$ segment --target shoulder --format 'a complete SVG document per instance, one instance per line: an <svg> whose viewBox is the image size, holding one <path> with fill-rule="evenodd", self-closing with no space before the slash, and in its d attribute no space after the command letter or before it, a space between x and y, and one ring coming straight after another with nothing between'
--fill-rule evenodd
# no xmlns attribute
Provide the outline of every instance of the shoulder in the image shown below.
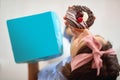
<svg viewBox="0 0 120 80"><path fill-rule="evenodd" d="M104 37L103 39L103 37L99 35L95 35L95 39L100 43L103 45L105 45L108 43L107 39L106 41Z"/></svg>

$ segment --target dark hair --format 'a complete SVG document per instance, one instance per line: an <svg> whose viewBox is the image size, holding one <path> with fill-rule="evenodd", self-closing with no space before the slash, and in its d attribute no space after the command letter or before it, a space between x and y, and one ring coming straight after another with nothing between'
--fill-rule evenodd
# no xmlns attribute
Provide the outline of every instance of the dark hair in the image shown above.
<svg viewBox="0 0 120 80"><path fill-rule="evenodd" d="M103 66L100 71L100 75L98 76L97 77L96 72L98 70L94 69L91 69L91 62L93 61L91 61L84 65L78 68L71 72L71 68L70 63L68 63L62 68L62 72L65 77L69 80L116 80L116 79L119 74L120 68L117 57L116 55L105 55L105 54L101 57L103 61ZM85 46L78 52L81 54L84 52L91 53L91 49L89 47ZM103 45L102 49L100 49L104 51L109 49L113 47L112 46L110 42L106 42L108 43L105 45Z"/></svg>

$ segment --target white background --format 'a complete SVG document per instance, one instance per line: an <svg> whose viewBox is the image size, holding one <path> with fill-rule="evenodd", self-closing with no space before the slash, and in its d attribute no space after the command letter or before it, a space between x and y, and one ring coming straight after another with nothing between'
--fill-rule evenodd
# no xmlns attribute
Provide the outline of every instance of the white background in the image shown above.
<svg viewBox="0 0 120 80"><path fill-rule="evenodd" d="M64 22L63 17L66 11L68 6L76 4L81 5L85 5L91 9L94 13L96 17L96 20L94 24L91 28L92 33L101 35L108 40L112 41L113 47L117 53L119 59L120 49L120 31L120 0L0 0L0 80L27 80L27 65L26 63L22 64L16 64L14 61L13 54L11 48L9 37L6 24L6 20L14 18L23 16L36 14L47 11L51 10L56 12L59 16L61 21L62 26L61 27L63 33L64 27ZM48 62L44 61L40 62L40 68L44 67L44 66L49 64L55 61L59 61L69 55L69 46L68 41L64 38L63 37L64 47L64 55L61 57L57 59L52 60Z"/></svg>

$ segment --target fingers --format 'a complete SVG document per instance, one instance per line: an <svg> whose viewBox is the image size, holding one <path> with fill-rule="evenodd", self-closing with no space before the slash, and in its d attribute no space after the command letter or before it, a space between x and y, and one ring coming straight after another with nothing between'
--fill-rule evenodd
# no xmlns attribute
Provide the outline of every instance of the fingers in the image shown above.
<svg viewBox="0 0 120 80"><path fill-rule="evenodd" d="M67 27L69 24L66 20L64 23Z"/></svg>
<svg viewBox="0 0 120 80"><path fill-rule="evenodd" d="M70 25L71 24L67 21L67 17L65 16L62 18L66 21L63 23L67 26L65 27L69 27Z"/></svg>
<svg viewBox="0 0 120 80"><path fill-rule="evenodd" d="M67 20L65 19L67 19L65 15L63 18L65 20L64 24L67 26L69 26L69 24Z"/></svg>
<svg viewBox="0 0 120 80"><path fill-rule="evenodd" d="M66 20L66 16L64 16L63 19Z"/></svg>

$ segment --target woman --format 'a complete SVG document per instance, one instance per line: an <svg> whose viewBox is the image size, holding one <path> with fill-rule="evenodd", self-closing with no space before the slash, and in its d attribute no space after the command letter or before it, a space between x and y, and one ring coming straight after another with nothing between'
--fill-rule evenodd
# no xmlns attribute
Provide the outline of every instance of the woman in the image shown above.
<svg viewBox="0 0 120 80"><path fill-rule="evenodd" d="M114 50L113 51L112 46L110 42L105 40L105 39L98 35L94 35L90 33L89 29L90 27L94 22L95 18L91 10L85 6L81 6L75 5L73 6L68 8L67 12L64 18L65 19L65 23L68 28L70 28L72 37L71 48L71 59L70 63L68 63L63 67L62 72L67 79L68 80L116 80L116 79L119 74L120 68L117 57ZM86 15L84 14L87 14L87 18L86 20Z"/></svg>
<svg viewBox="0 0 120 80"><path fill-rule="evenodd" d="M114 50L113 51L112 46L110 42L105 40L105 39L98 35L94 35L90 33L89 29L94 22L95 18L92 11L88 8L85 6L74 5L74 6L68 8L68 9L64 18L65 20L65 25L67 26L65 30L67 36L70 36L69 39L71 43L71 49L70 54L72 54L68 58L64 60L59 63L55 64L51 64L51 66L47 67L40 72L39 75L39 80L116 80L116 79L119 74L120 68L118 62L117 57Z"/></svg>

